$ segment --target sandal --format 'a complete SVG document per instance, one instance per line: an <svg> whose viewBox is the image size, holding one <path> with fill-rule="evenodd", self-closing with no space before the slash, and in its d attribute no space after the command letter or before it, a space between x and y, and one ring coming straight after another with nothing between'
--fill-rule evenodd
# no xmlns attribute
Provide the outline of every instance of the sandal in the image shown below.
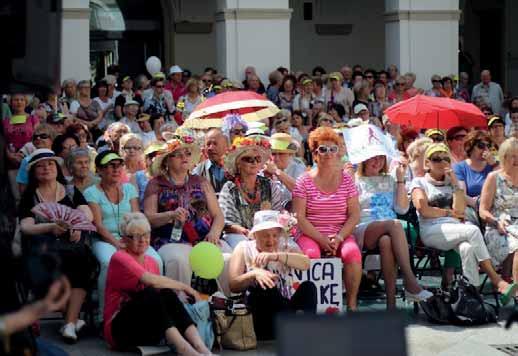
<svg viewBox="0 0 518 356"><path fill-rule="evenodd" d="M499 299L500 303L504 306L508 304L510 301L515 295L518 288L518 284L514 283L510 283L512 284L509 284L505 292L500 295Z"/></svg>

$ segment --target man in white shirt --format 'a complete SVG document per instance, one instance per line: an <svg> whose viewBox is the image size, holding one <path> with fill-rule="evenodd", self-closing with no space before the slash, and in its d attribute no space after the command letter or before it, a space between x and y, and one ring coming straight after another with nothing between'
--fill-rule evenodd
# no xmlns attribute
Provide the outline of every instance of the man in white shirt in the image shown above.
<svg viewBox="0 0 518 356"><path fill-rule="evenodd" d="M475 102L478 98L482 98L485 102L491 106L493 113L498 115L501 111L504 98L503 92L501 86L497 83L491 81L491 74L489 70L483 70L481 73L481 82L473 87L472 96L472 101Z"/></svg>
<svg viewBox="0 0 518 356"><path fill-rule="evenodd" d="M139 134L141 133L141 129L136 119L138 113L139 107L139 103L134 100L129 100L125 102L123 111L125 116L119 121L122 123L127 125L132 133Z"/></svg>

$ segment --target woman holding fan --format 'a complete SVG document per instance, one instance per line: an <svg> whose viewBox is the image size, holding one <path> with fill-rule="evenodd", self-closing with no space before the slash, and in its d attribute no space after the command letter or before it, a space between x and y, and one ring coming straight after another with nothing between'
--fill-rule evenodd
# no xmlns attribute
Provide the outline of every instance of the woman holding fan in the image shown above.
<svg viewBox="0 0 518 356"><path fill-rule="evenodd" d="M27 260L29 267L29 278L36 294L40 285L35 285L40 278L36 278L36 274L30 275L32 271L39 272L30 267L45 253L56 255L60 261L60 270L70 281L72 288L70 299L64 312L65 316L65 325L61 328L61 333L66 342L77 342L77 334L86 323L78 318L84 299L96 276L97 266L95 260L80 231L71 229L69 224L64 221L49 219L44 219L38 214L33 213L35 206L41 203L57 203L75 209L81 210L87 222L92 220L92 215L85 199L79 190L75 189L68 195L65 188L66 183L61 168L62 160L49 149L38 149L33 152L27 165L29 181L20 203L19 214L23 238L24 252L28 256Z"/></svg>

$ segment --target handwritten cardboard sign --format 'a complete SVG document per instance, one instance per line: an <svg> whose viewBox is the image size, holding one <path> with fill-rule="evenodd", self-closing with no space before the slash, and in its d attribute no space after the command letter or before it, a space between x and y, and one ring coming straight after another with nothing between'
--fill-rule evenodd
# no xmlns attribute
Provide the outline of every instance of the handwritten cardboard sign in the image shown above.
<svg viewBox="0 0 518 356"><path fill-rule="evenodd" d="M357 164L375 156L384 155L391 159L398 158L399 154L390 138L385 135L378 127L369 124L367 125L362 125L352 128L343 129L343 135L346 146L349 159L352 164Z"/></svg>
<svg viewBox="0 0 518 356"><path fill-rule="evenodd" d="M343 266L340 258L327 258L325 259L312 259L311 264L309 269L305 271L293 270L292 281L292 287L296 290L300 284L305 281L310 281L314 283L317 289L317 313L322 314L334 314L343 310L342 270Z"/></svg>

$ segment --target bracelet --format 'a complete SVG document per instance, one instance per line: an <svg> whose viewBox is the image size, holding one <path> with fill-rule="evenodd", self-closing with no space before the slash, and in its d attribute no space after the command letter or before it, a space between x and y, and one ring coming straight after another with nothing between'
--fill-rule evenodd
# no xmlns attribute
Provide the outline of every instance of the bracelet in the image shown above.
<svg viewBox="0 0 518 356"><path fill-rule="evenodd" d="M404 181L396 181L397 184L403 184L407 183L403 180Z"/></svg>

